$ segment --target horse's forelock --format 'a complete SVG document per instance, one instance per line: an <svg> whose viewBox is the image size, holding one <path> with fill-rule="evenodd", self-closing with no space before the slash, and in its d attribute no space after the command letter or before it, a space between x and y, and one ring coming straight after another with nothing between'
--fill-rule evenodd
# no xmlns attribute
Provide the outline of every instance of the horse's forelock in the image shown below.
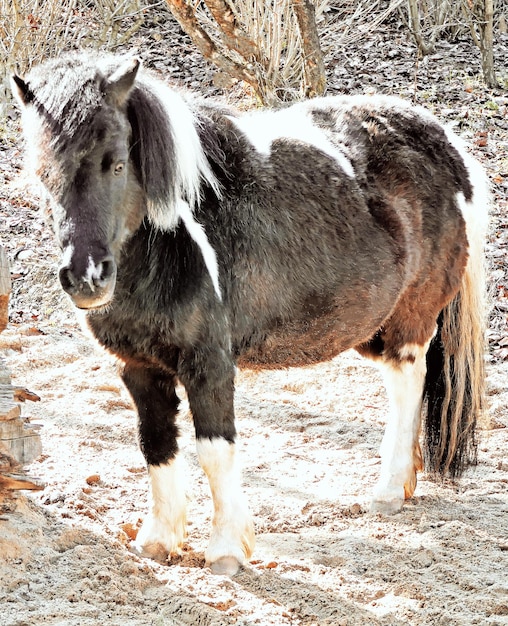
<svg viewBox="0 0 508 626"><path fill-rule="evenodd" d="M59 57L35 68L27 75L27 81L33 96L32 103L39 116L52 135L53 147L60 151L65 151L68 146L74 146L74 151L83 149L87 142L98 140L104 136L106 129L111 123L107 109L112 107L108 105L105 87L108 79L118 68L120 60L116 57L106 57L100 60L93 54L73 55Z"/></svg>
<svg viewBox="0 0 508 626"><path fill-rule="evenodd" d="M220 189L205 155L197 128L199 124L190 104L179 94L145 72L136 77L138 63L125 57L111 56L99 57L94 54L83 53L66 55L35 68L27 77L28 85L34 95L33 103L39 117L51 134L51 148L63 159L77 161L115 124L114 117L126 111L131 130L131 157L146 197L148 216L153 224L165 230L173 228L179 220L178 211L181 202L187 202L191 209L199 203L203 180L220 196ZM125 90L126 100L111 96L107 89L110 84L114 85L130 74L132 80Z"/></svg>

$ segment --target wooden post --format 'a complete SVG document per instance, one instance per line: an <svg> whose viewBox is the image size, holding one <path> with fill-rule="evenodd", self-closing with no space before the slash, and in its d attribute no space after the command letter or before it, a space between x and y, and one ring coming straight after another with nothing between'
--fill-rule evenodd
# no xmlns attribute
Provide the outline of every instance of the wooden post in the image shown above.
<svg viewBox="0 0 508 626"><path fill-rule="evenodd" d="M40 435L34 428L30 427L21 416L20 405L14 401L14 389L11 384L10 374L4 361L0 356L0 506L8 494L14 490L23 489L35 490L42 489L43 485L37 480L25 475L22 470L21 466L34 460L41 454L42 450Z"/></svg>
<svg viewBox="0 0 508 626"><path fill-rule="evenodd" d="M8 306L11 287L10 272L6 253L1 245L0 247L0 332L2 332L6 327L8 323Z"/></svg>
<svg viewBox="0 0 508 626"><path fill-rule="evenodd" d="M4 360L0 357L0 505L6 496L14 490L23 489L42 489L40 482L25 475L22 471L21 466L34 460L41 454L42 449L40 436L37 431L30 427L21 416L20 406L15 400L15 390L11 383L10 373ZM0 333L6 328L8 321L8 305L11 286L9 266L5 252L0 245Z"/></svg>

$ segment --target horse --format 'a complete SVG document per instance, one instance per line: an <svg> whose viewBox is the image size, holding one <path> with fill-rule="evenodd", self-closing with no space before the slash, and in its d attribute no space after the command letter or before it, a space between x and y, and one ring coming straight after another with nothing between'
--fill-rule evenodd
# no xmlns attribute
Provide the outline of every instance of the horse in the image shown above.
<svg viewBox="0 0 508 626"><path fill-rule="evenodd" d="M214 512L205 561L212 571L233 575L247 562L254 548L254 527L242 485L235 442L234 391L236 368L286 368L324 362L351 348L378 364L384 376L391 411L380 448L381 469L370 507L376 515L397 513L416 490L417 473L425 468L431 474L458 478L466 467L477 462L478 421L484 410L484 299L483 248L487 221L488 191L485 173L458 138L426 110L391 96L325 96L280 108L240 112L226 103L171 87L131 56L73 52L45 62L23 77L12 76L13 91L20 104L27 149L27 166L39 179L61 255L59 282L77 308L83 310L95 339L121 362L123 380L137 407L139 440L147 465L150 487L148 511L133 545L141 555L168 560L180 552L186 535L186 497L177 440L178 383L184 385L193 419L198 459L211 487Z"/></svg>

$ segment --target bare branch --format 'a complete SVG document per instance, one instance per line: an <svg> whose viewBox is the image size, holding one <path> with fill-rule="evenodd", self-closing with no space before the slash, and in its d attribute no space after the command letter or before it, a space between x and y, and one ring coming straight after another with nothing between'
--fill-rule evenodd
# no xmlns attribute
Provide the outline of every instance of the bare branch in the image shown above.
<svg viewBox="0 0 508 626"><path fill-rule="evenodd" d="M207 7L221 29L221 33L223 42L227 47L237 52L248 62L256 61L260 63L260 52L258 46L254 41L245 31L239 23L234 13L225 0L204 0Z"/></svg>
<svg viewBox="0 0 508 626"><path fill-rule="evenodd" d="M410 18L411 30L420 51L423 56L433 52L435 42L428 43L425 41L421 31L420 18L417 0L408 0L408 9Z"/></svg>
<svg viewBox="0 0 508 626"><path fill-rule="evenodd" d="M168 5L171 12L182 28L189 36L198 48L202 55L211 61L220 68L235 78L243 80L253 87L256 93L261 93L260 82L254 69L244 64L235 61L228 57L220 51L212 39L200 24L196 18L195 10L184 0L167 0Z"/></svg>

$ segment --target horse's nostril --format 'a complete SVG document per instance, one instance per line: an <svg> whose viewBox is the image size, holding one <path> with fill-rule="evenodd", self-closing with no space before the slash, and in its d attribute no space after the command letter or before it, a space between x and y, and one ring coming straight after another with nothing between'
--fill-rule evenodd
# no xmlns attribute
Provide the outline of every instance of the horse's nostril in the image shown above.
<svg viewBox="0 0 508 626"><path fill-rule="evenodd" d="M77 281L69 267L62 267L59 271L59 278L61 285L65 292L71 294L75 292L77 287Z"/></svg>
<svg viewBox="0 0 508 626"><path fill-rule="evenodd" d="M93 280L95 286L102 286L110 280L114 276L116 269L115 263L112 257L106 257L99 265L97 274Z"/></svg>

